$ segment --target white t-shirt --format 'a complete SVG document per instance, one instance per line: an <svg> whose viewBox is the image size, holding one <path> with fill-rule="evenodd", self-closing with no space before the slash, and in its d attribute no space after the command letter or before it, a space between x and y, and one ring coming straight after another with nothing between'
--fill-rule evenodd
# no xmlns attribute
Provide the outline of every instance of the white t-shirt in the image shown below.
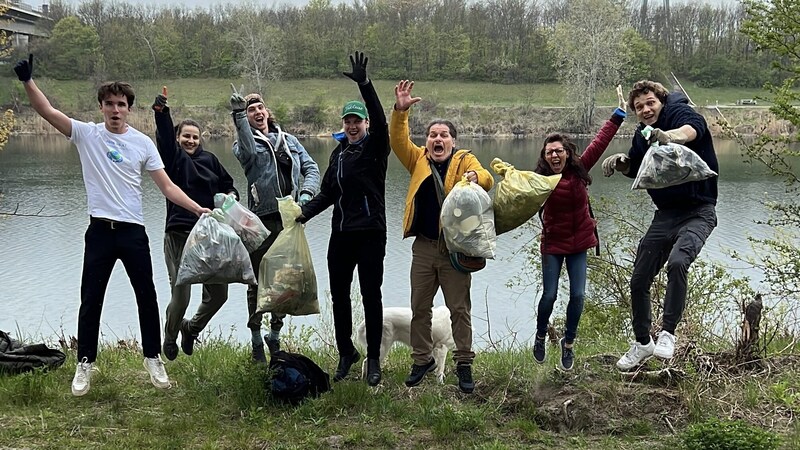
<svg viewBox="0 0 800 450"><path fill-rule="evenodd" d="M164 165L155 145L149 137L130 126L124 134L115 134L108 131L103 123L98 124L71 119L72 129L70 141L76 145L79 154L87 197L89 216L144 225L142 202L142 174L144 170L151 171L163 169Z"/></svg>

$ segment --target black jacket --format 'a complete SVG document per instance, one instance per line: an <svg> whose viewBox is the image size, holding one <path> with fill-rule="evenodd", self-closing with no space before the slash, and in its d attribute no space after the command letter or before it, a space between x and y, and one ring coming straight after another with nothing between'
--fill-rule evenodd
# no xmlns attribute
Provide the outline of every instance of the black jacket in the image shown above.
<svg viewBox="0 0 800 450"><path fill-rule="evenodd" d="M182 150L176 140L176 131L167 106L160 112L155 112L156 134L156 144L165 167L165 171L172 181L185 192L188 196L202 207L214 209L213 198L216 193L235 194L238 200L239 194L233 184L233 180L214 154L205 151L200 145L192 156ZM199 218L193 213L166 199L167 210L165 231L190 231Z"/></svg>
<svg viewBox="0 0 800 450"><path fill-rule="evenodd" d="M370 123L367 136L358 144L350 144L346 137L339 141L330 158L329 165L323 177L319 194L302 207L303 214L308 220L333 205L332 228L334 232L347 231L374 230L386 231L385 194L385 184L390 147L386 117L372 83L369 81L359 88L368 111Z"/></svg>
<svg viewBox="0 0 800 450"><path fill-rule="evenodd" d="M668 96L656 122L651 126L665 131L675 129L687 124L691 126L697 133L696 138L684 145L698 154L708 165L711 170L719 174L719 167L711 135L704 117L689 106L687 97L679 92L672 92ZM685 209L692 208L700 204L716 204L718 195L718 175L704 180L686 183L661 189L648 189L647 191L658 209ZM631 163L627 176L635 179L644 156L649 147L647 142L641 134L644 124L640 123L635 132L628 155Z"/></svg>

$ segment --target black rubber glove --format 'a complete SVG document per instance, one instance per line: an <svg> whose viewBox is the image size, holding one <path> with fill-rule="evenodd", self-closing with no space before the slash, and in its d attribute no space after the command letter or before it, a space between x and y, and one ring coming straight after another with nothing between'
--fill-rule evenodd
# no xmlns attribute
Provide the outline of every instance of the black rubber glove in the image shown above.
<svg viewBox="0 0 800 450"><path fill-rule="evenodd" d="M154 104L153 102L152 109L155 111L160 112L167 107L167 90L166 86L162 86L162 93L158 94L155 99Z"/></svg>
<svg viewBox="0 0 800 450"><path fill-rule="evenodd" d="M366 68L368 61L368 57L365 57L364 52L355 52L354 54L349 56L352 67L352 73L343 72L344 75L356 82L360 84L364 84L368 81Z"/></svg>
<svg viewBox="0 0 800 450"><path fill-rule="evenodd" d="M14 67L14 70L17 75L19 80L23 82L29 82L32 78L33 67L33 63L34 57L32 53L29 56L28 60L22 60L18 61Z"/></svg>

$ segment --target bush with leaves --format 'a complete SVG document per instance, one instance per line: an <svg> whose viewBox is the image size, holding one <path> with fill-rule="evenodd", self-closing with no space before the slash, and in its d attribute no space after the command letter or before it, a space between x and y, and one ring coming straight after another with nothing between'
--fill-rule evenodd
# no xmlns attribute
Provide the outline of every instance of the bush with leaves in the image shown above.
<svg viewBox="0 0 800 450"><path fill-rule="evenodd" d="M770 450L780 448L780 438L774 433L738 420L734 421L722 420L712 418L690 426L682 436L683 446L688 450Z"/></svg>

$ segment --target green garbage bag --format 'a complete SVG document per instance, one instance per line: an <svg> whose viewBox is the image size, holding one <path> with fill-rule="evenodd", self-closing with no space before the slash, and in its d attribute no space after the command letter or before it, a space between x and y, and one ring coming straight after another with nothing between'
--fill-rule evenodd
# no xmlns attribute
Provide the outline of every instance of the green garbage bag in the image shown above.
<svg viewBox="0 0 800 450"><path fill-rule="evenodd" d="M303 225L295 220L301 213L301 208L290 196L278 198L278 208L281 216L283 227L276 239L261 260L258 277L257 304L257 312L270 312L294 315L307 315L320 313L316 277L310 252Z"/></svg>
<svg viewBox="0 0 800 450"><path fill-rule="evenodd" d="M495 157L491 163L492 170L503 178L495 186L493 193L493 204L496 234L499 235L518 227L524 223L538 212L561 179L561 174L547 176L538 174L534 172L517 170L514 166Z"/></svg>

